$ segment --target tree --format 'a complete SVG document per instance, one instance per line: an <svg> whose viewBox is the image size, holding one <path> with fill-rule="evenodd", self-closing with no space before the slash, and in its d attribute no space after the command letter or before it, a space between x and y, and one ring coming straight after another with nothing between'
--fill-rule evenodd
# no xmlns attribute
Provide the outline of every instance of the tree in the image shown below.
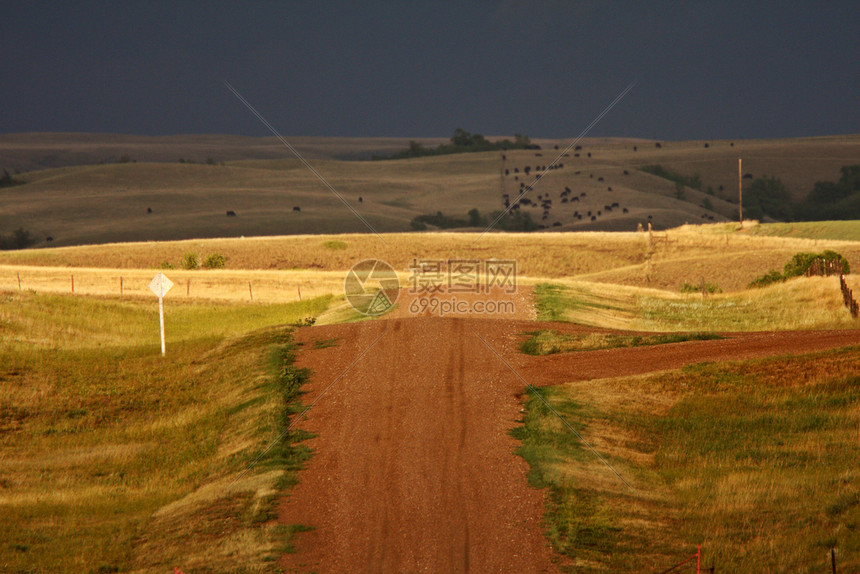
<svg viewBox="0 0 860 574"><path fill-rule="evenodd" d="M784 221L793 219L794 213L790 194L784 184L777 178L764 176L754 180L744 195L744 208L748 216L753 219L760 219L765 216Z"/></svg>

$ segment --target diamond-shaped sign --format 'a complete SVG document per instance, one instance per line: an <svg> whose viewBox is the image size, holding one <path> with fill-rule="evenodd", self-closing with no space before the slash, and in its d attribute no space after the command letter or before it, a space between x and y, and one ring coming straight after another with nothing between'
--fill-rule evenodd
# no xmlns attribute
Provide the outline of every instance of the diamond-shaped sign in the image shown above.
<svg viewBox="0 0 860 574"><path fill-rule="evenodd" d="M172 288L173 284L169 279L160 272L152 280L149 285L150 290L161 299Z"/></svg>

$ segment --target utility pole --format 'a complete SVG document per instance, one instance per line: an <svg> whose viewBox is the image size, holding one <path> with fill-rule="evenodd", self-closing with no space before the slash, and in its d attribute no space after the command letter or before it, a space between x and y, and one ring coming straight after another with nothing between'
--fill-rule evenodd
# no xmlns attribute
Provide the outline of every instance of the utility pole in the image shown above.
<svg viewBox="0 0 860 574"><path fill-rule="evenodd" d="M743 226L743 219L742 196L742 159L738 157L738 183L739 205L739 222L742 229Z"/></svg>

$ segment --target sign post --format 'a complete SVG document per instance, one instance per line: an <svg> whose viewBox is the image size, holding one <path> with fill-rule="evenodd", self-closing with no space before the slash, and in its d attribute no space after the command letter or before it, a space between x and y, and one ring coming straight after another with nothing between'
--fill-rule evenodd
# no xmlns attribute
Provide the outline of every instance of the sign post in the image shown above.
<svg viewBox="0 0 860 574"><path fill-rule="evenodd" d="M150 290L159 298L159 312L161 343L161 353L163 357L165 354L165 334L163 308L163 296L172 288L173 283L160 272L152 280L149 285Z"/></svg>

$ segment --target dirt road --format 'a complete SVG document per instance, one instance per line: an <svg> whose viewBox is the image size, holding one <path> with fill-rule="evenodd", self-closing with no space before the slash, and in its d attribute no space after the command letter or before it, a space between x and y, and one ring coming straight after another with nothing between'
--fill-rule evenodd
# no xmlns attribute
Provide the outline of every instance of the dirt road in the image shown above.
<svg viewBox="0 0 860 574"><path fill-rule="evenodd" d="M467 314L448 318L423 316L300 329L296 338L305 344L298 363L315 371L302 402L309 404L325 393L300 426L319 435L307 443L316 451L292 493L281 502L280 519L285 523L313 526L314 530L296 535L297 553L284 556L280 564L289 572L555 572L554 557L542 534L543 492L527 487L525 461L512 454L518 443L507 434L518 422L523 383L483 341L504 357L524 379L535 385L673 369L690 363L803 352L860 343L860 331L742 334L723 340L532 357L516 351L523 333L542 325L519 318L480 318ZM313 342L337 339L337 346L313 350ZM566 324L552 326L566 332L584 328Z"/></svg>

